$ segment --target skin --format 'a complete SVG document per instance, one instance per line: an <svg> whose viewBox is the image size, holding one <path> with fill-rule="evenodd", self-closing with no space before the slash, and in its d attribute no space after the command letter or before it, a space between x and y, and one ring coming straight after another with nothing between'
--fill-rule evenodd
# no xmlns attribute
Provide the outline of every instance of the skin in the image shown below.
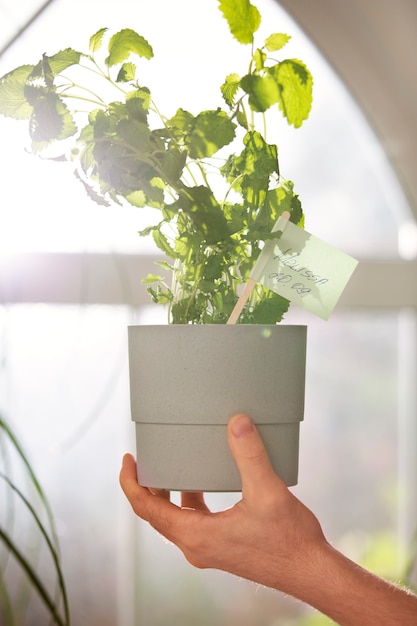
<svg viewBox="0 0 417 626"><path fill-rule="evenodd" d="M312 606L343 626L417 626L417 596L385 581L363 569L332 547L326 539L319 522L312 512L293 495L273 470L259 434L248 416L236 415L229 422L227 432L229 446L242 478L242 499L231 508L221 512L211 513L204 502L204 495L200 493L182 493L181 507L170 502L168 492L154 492L137 484L135 459L129 454L124 456L120 479L121 486L135 513L181 549L188 561L197 568L214 568L225 571L286 593Z"/></svg>

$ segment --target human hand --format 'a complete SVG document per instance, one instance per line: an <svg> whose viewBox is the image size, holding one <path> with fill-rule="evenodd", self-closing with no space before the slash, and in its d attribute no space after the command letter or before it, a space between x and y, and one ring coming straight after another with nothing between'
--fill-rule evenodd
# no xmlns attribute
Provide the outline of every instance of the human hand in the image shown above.
<svg viewBox="0 0 417 626"><path fill-rule="evenodd" d="M221 512L212 513L208 510L202 493L182 493L181 507L172 504L164 493L154 493L137 483L135 461L131 455L125 455L120 476L120 483L135 513L148 522L158 531L180 548L189 562L200 568L217 568L300 597L296 591L317 559L317 553L326 542L317 519L289 490L273 470L261 439L254 425L247 416L237 415L229 421L227 432L229 445L242 478L242 499L231 508Z"/></svg>
<svg viewBox="0 0 417 626"><path fill-rule="evenodd" d="M137 483L135 459L130 455L125 455L120 476L120 483L136 514L151 524L154 528L180 548L190 563L199 568L214 568L226 571L287 593L309 604L344 626L417 626L417 596L375 576L357 565L327 543L318 521L311 511L294 496L273 470L258 432L247 416L237 415L229 422L227 431L229 445L242 478L242 499L231 508L221 512L212 513L208 510L202 493L182 493L182 507L171 503L167 492L155 493Z"/></svg>

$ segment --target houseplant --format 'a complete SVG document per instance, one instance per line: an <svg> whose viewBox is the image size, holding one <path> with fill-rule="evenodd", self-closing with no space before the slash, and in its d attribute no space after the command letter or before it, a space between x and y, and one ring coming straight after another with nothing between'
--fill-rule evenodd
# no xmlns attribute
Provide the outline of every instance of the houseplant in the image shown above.
<svg viewBox="0 0 417 626"><path fill-rule="evenodd" d="M191 114L185 106L169 117L163 115L153 100L151 90L141 83L138 56L141 63L152 58L153 51L149 41L129 28L109 36L104 27L91 37L87 54L69 48L52 55L44 55L38 63L17 68L0 79L0 114L29 121L32 151L36 154L73 162L75 173L92 199L103 204L129 204L155 209L158 219L140 232L140 236L151 236L165 257L159 264L159 272L144 278L153 301L166 306L172 330L187 325L220 325L226 323L265 241L278 236L272 229L278 217L287 210L293 223L303 225L302 207L291 182L282 177L278 163L278 146L267 142L267 117L280 111L289 124L299 127L308 116L312 99L312 78L304 63L295 59L275 59L290 38L284 34L272 34L257 48L255 38L261 19L259 12L248 0L220 0L219 7L234 38L248 48L248 66L243 74L229 73L221 87L224 106ZM254 324L272 326L274 333L284 334L283 327L275 327L288 309L289 301L257 284L240 317L240 327ZM160 340L154 338L153 353L157 352ZM197 340L197 334L213 330L194 331L193 346ZM100 79L105 88L103 97L98 86ZM107 96L109 86L114 89L115 96ZM241 330L227 328L228 336ZM303 394L304 373L299 376Z"/></svg>

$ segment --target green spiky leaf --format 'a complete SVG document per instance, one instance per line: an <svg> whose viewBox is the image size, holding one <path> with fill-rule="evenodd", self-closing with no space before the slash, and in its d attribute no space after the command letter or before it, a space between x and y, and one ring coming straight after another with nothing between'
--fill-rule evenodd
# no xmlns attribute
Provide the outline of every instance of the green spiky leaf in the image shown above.
<svg viewBox="0 0 417 626"><path fill-rule="evenodd" d="M239 89L240 85L240 76L235 73L227 76L224 83L221 87L221 92L224 99L230 108L233 106L235 97Z"/></svg>
<svg viewBox="0 0 417 626"><path fill-rule="evenodd" d="M150 60L153 56L153 51L151 46L146 39L131 29L123 29L111 37L108 48L109 54L106 60L107 65L110 67L128 60L132 53Z"/></svg>
<svg viewBox="0 0 417 626"><path fill-rule="evenodd" d="M133 62L129 62L123 64L118 73L116 81L119 82L127 82L131 81L135 79L136 71L136 66Z"/></svg>
<svg viewBox="0 0 417 626"><path fill-rule="evenodd" d="M34 69L34 65L24 65L15 69L3 76L0 80L0 114L16 119L29 119L33 111L33 108L26 98L25 90L29 77Z"/></svg>
<svg viewBox="0 0 417 626"><path fill-rule="evenodd" d="M247 0L219 0L219 7L228 23L231 34L242 44L249 44L253 43L255 33L259 28L261 21L261 17L258 9Z"/></svg>
<svg viewBox="0 0 417 626"><path fill-rule="evenodd" d="M242 78L241 85L244 90L249 94L249 102L253 110L259 112L264 112L279 101L280 94L277 82L271 75L262 76L250 74Z"/></svg>
<svg viewBox="0 0 417 626"><path fill-rule="evenodd" d="M265 48L270 52L279 50L283 48L288 42L292 37L288 35L283 33L276 33L271 35L265 39Z"/></svg>
<svg viewBox="0 0 417 626"><path fill-rule="evenodd" d="M95 34L90 37L89 43L89 47L90 51L94 53L100 49L102 45L104 36L108 29L106 28L100 28Z"/></svg>
<svg viewBox="0 0 417 626"><path fill-rule="evenodd" d="M287 59L271 68L270 73L274 78L279 88L279 107L290 124L297 128L308 118L312 104L312 94L313 82L311 74L305 64L298 60L294 59Z"/></svg>
<svg viewBox="0 0 417 626"><path fill-rule="evenodd" d="M216 153L219 149L228 144L234 139L236 125L232 122L224 111L218 109L215 111L204 111L197 116L194 120L188 143L191 158L202 158L209 157Z"/></svg>

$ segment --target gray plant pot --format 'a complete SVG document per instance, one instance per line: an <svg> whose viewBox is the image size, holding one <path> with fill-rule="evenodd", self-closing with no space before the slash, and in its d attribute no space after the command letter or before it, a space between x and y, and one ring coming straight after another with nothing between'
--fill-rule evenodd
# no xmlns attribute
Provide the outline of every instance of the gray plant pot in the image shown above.
<svg viewBox="0 0 417 626"><path fill-rule="evenodd" d="M241 491L240 477L227 444L226 424L235 413L246 413L255 421L276 471L288 485L296 485L298 475L299 423L303 419L304 405L306 342L306 326L287 325L271 326L251 325L170 325L166 326L132 326L128 328L131 407L132 419L135 423L139 482L148 487L178 491Z"/></svg>

